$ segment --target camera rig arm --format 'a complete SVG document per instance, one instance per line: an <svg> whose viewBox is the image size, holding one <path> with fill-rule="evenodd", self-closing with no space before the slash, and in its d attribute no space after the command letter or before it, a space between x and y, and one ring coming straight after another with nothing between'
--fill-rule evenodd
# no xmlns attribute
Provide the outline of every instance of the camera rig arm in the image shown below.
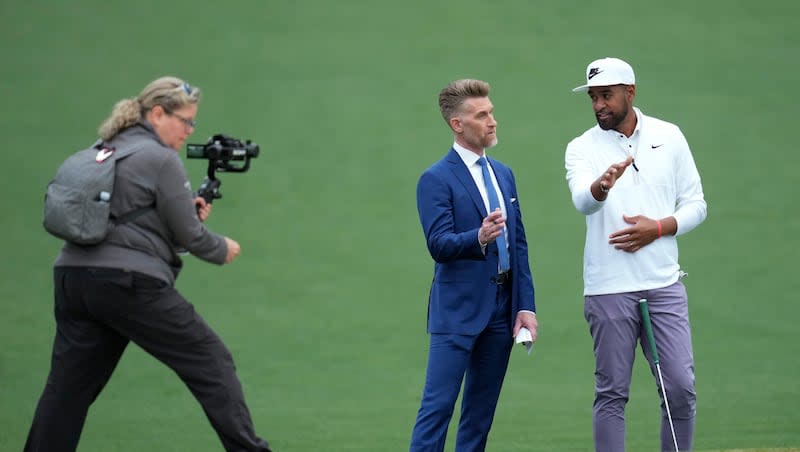
<svg viewBox="0 0 800 452"><path fill-rule="evenodd" d="M259 146L248 139L244 142L223 134L213 135L206 144L187 144L187 158L202 158L208 160L207 174L198 190L197 195L203 197L206 202L210 204L215 200L223 197L220 191L221 181L216 176L216 172L226 172L243 173L249 170L251 159L258 157L260 150Z"/></svg>
<svg viewBox="0 0 800 452"><path fill-rule="evenodd" d="M222 198L222 195L220 191L221 180L217 179L211 162L209 162L209 167L208 174L203 181L197 191L197 196L201 197L209 204L213 203L213 200Z"/></svg>

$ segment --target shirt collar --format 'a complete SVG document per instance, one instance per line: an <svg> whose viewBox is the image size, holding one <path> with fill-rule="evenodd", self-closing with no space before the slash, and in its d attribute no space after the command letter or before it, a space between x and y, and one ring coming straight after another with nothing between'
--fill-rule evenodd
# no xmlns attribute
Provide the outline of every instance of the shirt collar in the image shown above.
<svg viewBox="0 0 800 452"><path fill-rule="evenodd" d="M473 152L454 142L452 147L457 153L467 167L471 167L472 165L476 164L480 157L480 156Z"/></svg>
<svg viewBox="0 0 800 452"><path fill-rule="evenodd" d="M640 135L641 133L642 125L643 121L642 120L642 116L641 112L637 107L633 107L633 109L636 115L637 119L637 123L634 130L635 135L638 131Z"/></svg>
<svg viewBox="0 0 800 452"><path fill-rule="evenodd" d="M158 134L155 130L153 125L148 121L143 118L137 124L147 131L158 143L165 147L168 147L161 139Z"/></svg>
<svg viewBox="0 0 800 452"><path fill-rule="evenodd" d="M636 125L632 134L631 133L631 138L637 135L637 131L641 135L642 123L643 123L642 118L643 116L641 112L637 107L633 107L634 112L637 118ZM608 134L616 136L622 133L614 129L602 130Z"/></svg>

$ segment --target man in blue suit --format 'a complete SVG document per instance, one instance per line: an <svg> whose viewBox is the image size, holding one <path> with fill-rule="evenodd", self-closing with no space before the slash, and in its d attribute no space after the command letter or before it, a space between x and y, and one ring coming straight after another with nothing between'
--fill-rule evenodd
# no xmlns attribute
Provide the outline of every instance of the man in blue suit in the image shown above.
<svg viewBox="0 0 800 452"><path fill-rule="evenodd" d="M446 156L422 173L417 188L418 212L430 253L436 264L429 297L428 326L430 341L426 379L421 404L412 434L410 452L443 451L447 430L463 380L464 389L455 451L460 452L484 451L507 367L514 338L523 327L529 330L534 341L537 335L533 281L528 261L528 251L514 177L510 169L494 159L487 159L485 150L497 144L493 106L489 98L490 84L477 80L457 80L447 85L438 95L441 113L453 132L455 142Z"/></svg>

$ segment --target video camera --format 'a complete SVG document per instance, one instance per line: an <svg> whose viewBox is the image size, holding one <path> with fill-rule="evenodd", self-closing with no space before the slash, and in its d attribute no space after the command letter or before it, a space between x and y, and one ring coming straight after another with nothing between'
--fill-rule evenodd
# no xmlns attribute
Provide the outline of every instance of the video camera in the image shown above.
<svg viewBox="0 0 800 452"><path fill-rule="evenodd" d="M258 157L260 150L258 145L247 140L243 143L238 139L222 134L215 134L204 144L187 144L187 158L196 159L208 159L207 175L198 190L197 195L203 197L208 204L212 203L214 199L220 199L222 195L219 190L221 182L215 175L216 171L225 172L237 172L242 173L248 171L251 159ZM243 162L237 165L232 162Z"/></svg>

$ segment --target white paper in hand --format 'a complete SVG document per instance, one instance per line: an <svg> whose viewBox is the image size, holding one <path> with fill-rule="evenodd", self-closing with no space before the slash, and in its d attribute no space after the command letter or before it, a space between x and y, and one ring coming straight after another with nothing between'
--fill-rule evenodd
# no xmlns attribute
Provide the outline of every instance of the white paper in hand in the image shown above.
<svg viewBox="0 0 800 452"><path fill-rule="evenodd" d="M528 355L530 355L532 348L533 343L532 338L530 331L526 328L522 327L515 338L515 343L523 345L527 351Z"/></svg>

